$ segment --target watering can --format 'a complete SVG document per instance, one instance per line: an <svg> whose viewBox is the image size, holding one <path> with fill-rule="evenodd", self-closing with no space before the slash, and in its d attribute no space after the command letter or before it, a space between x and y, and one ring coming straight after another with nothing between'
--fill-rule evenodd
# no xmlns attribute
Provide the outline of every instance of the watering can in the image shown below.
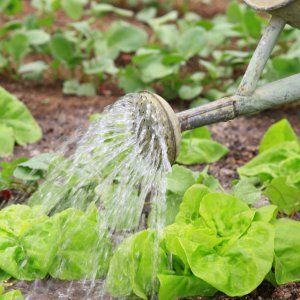
<svg viewBox="0 0 300 300"><path fill-rule="evenodd" d="M259 11L263 11L271 14L271 18L256 49L240 84L235 94L198 107L181 112L176 114L167 102L159 96L150 92L140 92L139 104L144 103L156 106L160 113L160 121L163 125L165 138L168 146L168 156L171 163L175 162L177 156L179 152L180 146L181 132L210 124L232 120L240 116L250 115L272 107L300 100L300 73L265 85L257 88L257 84L280 34L287 23L294 27L300 28L300 0L245 0L246 4Z"/></svg>

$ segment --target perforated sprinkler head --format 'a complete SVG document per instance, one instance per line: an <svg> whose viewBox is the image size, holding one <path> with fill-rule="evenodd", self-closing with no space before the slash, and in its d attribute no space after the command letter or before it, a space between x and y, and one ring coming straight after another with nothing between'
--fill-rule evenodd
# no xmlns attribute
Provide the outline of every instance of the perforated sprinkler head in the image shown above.
<svg viewBox="0 0 300 300"><path fill-rule="evenodd" d="M144 117L142 121L144 126L150 130L155 124L159 124L160 134L164 139L167 146L167 150L168 158L171 164L175 162L177 156L178 156L180 148L181 132L179 122L177 117L175 113L171 107L163 98L158 95L151 92L145 91L137 93L138 97L135 97L139 112L139 115L143 115Z"/></svg>

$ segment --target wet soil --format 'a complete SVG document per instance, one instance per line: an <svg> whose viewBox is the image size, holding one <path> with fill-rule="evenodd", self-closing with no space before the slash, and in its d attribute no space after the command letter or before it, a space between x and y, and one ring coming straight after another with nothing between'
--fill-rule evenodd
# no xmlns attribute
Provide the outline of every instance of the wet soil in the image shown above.
<svg viewBox="0 0 300 300"><path fill-rule="evenodd" d="M90 98L68 96L62 95L60 83L47 86L23 82L18 83L1 79L0 85L15 95L26 104L42 128L44 135L42 140L35 144L24 147L16 146L14 157L26 156L30 157L44 152L55 151L64 141L77 132L79 128L84 129L89 125L88 117L92 114L101 112L104 107L114 102L121 95L117 94L113 96L98 96ZM275 122L286 117L300 136L300 110L297 106L266 111L257 116L245 117L225 123L217 124L210 126L214 139L228 147L230 151L227 156L210 166L210 172L217 177L226 188L230 188L231 180L237 178L236 169L244 164L257 154L258 144L267 128ZM72 283L52 280L46 280L33 283L19 282L13 285L25 293L34 290L34 294L29 298L39 300L48 299L96 299L99 294L98 286L92 290L90 296L86 298L86 290L91 285L77 282ZM259 288L250 295L238 299L252 300L257 299L275 299L300 300L300 283L289 284L275 288L264 282ZM221 300L233 299L223 295L219 295L214 298ZM178 110L181 104L176 102L173 109ZM61 296L63 290L68 292L68 297ZM202 169L203 165L196 165L193 169Z"/></svg>

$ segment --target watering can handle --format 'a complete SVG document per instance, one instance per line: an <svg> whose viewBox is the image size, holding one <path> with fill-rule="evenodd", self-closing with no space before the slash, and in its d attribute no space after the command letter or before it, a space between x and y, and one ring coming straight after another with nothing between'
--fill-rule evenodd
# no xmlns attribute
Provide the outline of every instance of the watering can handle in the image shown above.
<svg viewBox="0 0 300 300"><path fill-rule="evenodd" d="M258 81L276 43L286 23L282 18L273 15L256 49L236 94L232 96L220 99L211 103L198 107L178 113L177 117L182 131L188 130L202 126L220 122L228 121L243 115L253 114L275 106L290 103L300 99L300 74L295 75L266 85L256 89Z"/></svg>

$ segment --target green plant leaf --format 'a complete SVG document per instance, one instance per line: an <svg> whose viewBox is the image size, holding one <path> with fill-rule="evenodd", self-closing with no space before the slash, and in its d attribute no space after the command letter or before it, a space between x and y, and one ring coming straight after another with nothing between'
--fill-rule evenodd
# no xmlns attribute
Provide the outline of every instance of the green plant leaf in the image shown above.
<svg viewBox="0 0 300 300"><path fill-rule="evenodd" d="M300 228L300 222L288 219L281 219L277 220L275 228L275 272L276 280L278 284L283 284L295 281L295 282L300 281L300 234L299 236Z"/></svg>
<svg viewBox="0 0 300 300"><path fill-rule="evenodd" d="M155 241L158 237L156 233L149 230L140 232L128 238L119 246L112 257L106 281L106 287L111 296L118 297L137 295L139 298L146 299L152 292L157 290L157 283L153 282L156 278L157 274L168 268L168 260L166 254L159 246L156 253Z"/></svg>
<svg viewBox="0 0 300 300"><path fill-rule="evenodd" d="M0 157L4 157L9 156L13 154L13 152L15 141L14 132L12 128L8 127L5 125L0 123ZM1 123L1 119L0 121Z"/></svg>
<svg viewBox="0 0 300 300"><path fill-rule="evenodd" d="M58 245L53 262L49 271L49 274L54 278L58 278L64 280L72 280L86 278L100 278L107 272L112 251L112 246L105 233L100 236L99 231L101 224L99 217L97 208L92 205L87 210L85 213L79 210L72 208L66 210L53 216L51 219L59 224L60 231L56 237Z"/></svg>
<svg viewBox="0 0 300 300"><path fill-rule="evenodd" d="M300 188L287 184L287 179L283 177L279 177L272 180L272 182L268 186L264 193L269 199L271 203L278 206L279 211L281 211L289 215L294 212L300 211Z"/></svg>
<svg viewBox="0 0 300 300"><path fill-rule="evenodd" d="M136 50L143 46L147 41L148 34L142 29L128 23L119 21L113 23L106 33L107 42L109 47L117 49L123 52L131 52Z"/></svg>
<svg viewBox="0 0 300 300"><path fill-rule="evenodd" d="M205 29L202 27L193 27L195 28L191 28L184 32L178 40L177 48L180 54L186 59L188 59L197 54L206 46L207 40L207 35Z"/></svg>
<svg viewBox="0 0 300 300"><path fill-rule="evenodd" d="M68 15L70 17L75 20L80 18L81 17L84 5L89 1L85 0L62 0L61 3L62 6L65 11Z"/></svg>
<svg viewBox="0 0 300 300"><path fill-rule="evenodd" d="M216 290L204 281L192 275L171 275L159 274L158 276L160 283L159 295L159 299L164 300L172 300L185 297L200 296L213 296L216 292Z"/></svg>
<svg viewBox="0 0 300 300"><path fill-rule="evenodd" d="M201 133L197 128L196 130L197 134L195 134L190 137L186 135L183 136L181 142L181 149L178 157L177 162L188 165L196 164L201 163L210 163L218 161L223 156L228 153L228 149L218 143L211 140L205 135L201 139Z"/></svg>
<svg viewBox="0 0 300 300"><path fill-rule="evenodd" d="M45 173L48 171L49 167L53 160L56 156L53 154L47 153L43 153L28 160L19 164L18 165L15 169L13 174L15 178L16 178L27 181L33 181L38 180L44 177Z"/></svg>
<svg viewBox="0 0 300 300"><path fill-rule="evenodd" d="M13 136L15 141L20 145L24 145L38 141L42 135L41 129L31 115L26 106L15 97L2 88L0 86L0 122L1 128L10 128L13 132ZM5 147L9 146L6 150L7 154L11 151L12 135L11 131L6 130L7 132L7 143L8 143Z"/></svg>
<svg viewBox="0 0 300 300"><path fill-rule="evenodd" d="M116 7L110 4L104 3L97 3L93 2L92 4L91 11L93 14L100 15L100 16L104 14L111 13L111 12L123 17L132 17L134 13L133 12L129 10Z"/></svg>
<svg viewBox="0 0 300 300"><path fill-rule="evenodd" d="M80 84L77 80L72 80L65 81L63 85L63 93L69 95L74 95L81 96L92 97L96 95L97 94L96 89L96 88L93 83L88 83L90 82Z"/></svg>
<svg viewBox="0 0 300 300"><path fill-rule="evenodd" d="M62 35L61 34L57 34L52 37L52 38L50 42L50 49L52 54L57 60L62 61L67 63L71 63L74 57L74 44L68 40Z"/></svg>
<svg viewBox="0 0 300 300"><path fill-rule="evenodd" d="M46 32L44 30L38 29L32 29L34 30L29 30L25 32L25 34L27 38L30 45L42 45L49 42L50 40L50 35Z"/></svg>
<svg viewBox="0 0 300 300"><path fill-rule="evenodd" d="M184 100L191 100L199 96L203 89L199 84L197 84L190 86L186 85L182 85L179 90L179 96Z"/></svg>
<svg viewBox="0 0 300 300"><path fill-rule="evenodd" d="M43 72L48 69L48 65L45 62L41 61L37 61L33 62L21 65L18 70L18 73L23 75L28 76L29 75L35 79L36 79L42 76Z"/></svg>
<svg viewBox="0 0 300 300"><path fill-rule="evenodd" d="M194 223L200 217L199 212L200 204L204 196L210 192L209 188L199 184L194 184L196 185L192 185L189 189L187 189L183 197L182 202L180 206L179 211L176 217L175 222L178 223L183 223L187 224Z"/></svg>
<svg viewBox="0 0 300 300"><path fill-rule="evenodd" d="M258 201L260 200L261 196L262 193L260 189L255 186L256 180L252 180L248 178L243 178L233 187L232 191L234 196L244 201L248 204L253 204Z"/></svg>
<svg viewBox="0 0 300 300"><path fill-rule="evenodd" d="M175 164L172 168L172 172L167 175L167 190L175 194L183 195L187 189L195 183L196 177L195 179L195 174L190 170L182 166L176 165Z"/></svg>
<svg viewBox="0 0 300 300"><path fill-rule="evenodd" d="M273 147L282 143L287 142L298 141L298 138L292 127L288 121L288 120L284 119L272 125L269 129L268 129L260 143L259 149L259 153L262 153L267 150Z"/></svg>
<svg viewBox="0 0 300 300"><path fill-rule="evenodd" d="M292 157L297 156L300 152L300 147L298 142L285 142L274 146L265 151L240 168L238 168L238 172L240 176L255 177L259 178L261 182L271 181L272 179L280 176L280 164L286 160Z"/></svg>
<svg viewBox="0 0 300 300"><path fill-rule="evenodd" d="M28 39L26 35L22 33L15 33L6 43L7 52L11 55L14 60L18 62L29 52L29 43Z"/></svg>

